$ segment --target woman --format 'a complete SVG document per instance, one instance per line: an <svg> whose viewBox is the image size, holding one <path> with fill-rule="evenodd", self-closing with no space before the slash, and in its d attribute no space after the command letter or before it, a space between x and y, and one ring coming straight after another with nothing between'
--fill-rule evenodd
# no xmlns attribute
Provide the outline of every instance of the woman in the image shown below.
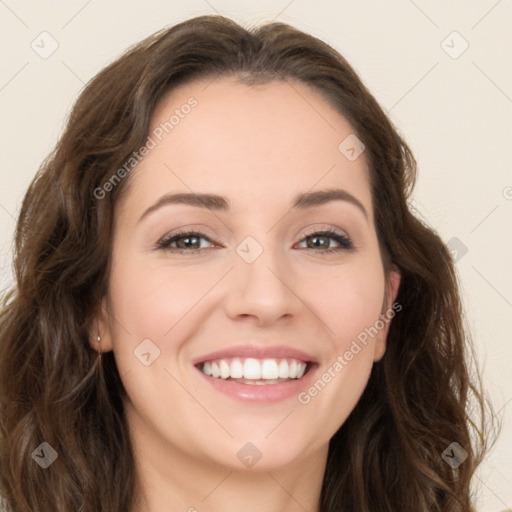
<svg viewBox="0 0 512 512"><path fill-rule="evenodd" d="M350 512L475 510L470 491L471 478L487 447L485 399L479 375L468 372L471 347L464 329L456 278L450 254L439 237L412 215L406 203L416 176L412 153L348 63L328 45L289 26L275 22L250 31L221 16L201 16L149 37L97 75L79 96L62 137L30 187L23 202L16 234L16 287L6 298L0 319L2 495L11 511L223 511L238 510Z"/></svg>

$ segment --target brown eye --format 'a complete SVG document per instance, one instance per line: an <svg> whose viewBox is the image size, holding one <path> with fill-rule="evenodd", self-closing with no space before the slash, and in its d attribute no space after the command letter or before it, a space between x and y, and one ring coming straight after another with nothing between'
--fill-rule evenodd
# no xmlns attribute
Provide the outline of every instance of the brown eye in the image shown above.
<svg viewBox="0 0 512 512"><path fill-rule="evenodd" d="M351 241L347 236L332 230L327 230L325 231L316 232L306 235L301 242L305 240L307 244L307 248L326 253L352 249L353 245ZM338 245L338 247L330 247L333 239Z"/></svg>
<svg viewBox="0 0 512 512"><path fill-rule="evenodd" d="M180 232L164 238L159 241L157 245L157 248L169 251L197 252L207 247L201 246L201 240L205 240L211 243L211 240L204 234L200 232Z"/></svg>

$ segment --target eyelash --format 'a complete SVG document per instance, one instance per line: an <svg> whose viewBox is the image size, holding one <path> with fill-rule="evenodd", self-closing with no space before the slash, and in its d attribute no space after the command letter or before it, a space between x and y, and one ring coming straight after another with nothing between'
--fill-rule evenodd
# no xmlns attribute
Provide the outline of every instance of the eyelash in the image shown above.
<svg viewBox="0 0 512 512"><path fill-rule="evenodd" d="M168 237L162 238L157 244L156 249L164 250L176 253L187 253L191 254L198 253L206 248L193 249L171 248L170 245L180 239L190 237L202 238L211 242L210 238L206 234L199 231L180 231ZM333 253L341 251L348 251L354 248L352 241L346 236L332 229L326 229L305 234L304 236L299 242L314 236L324 236L335 240L340 246L335 248L325 249L319 249L309 248L318 253Z"/></svg>

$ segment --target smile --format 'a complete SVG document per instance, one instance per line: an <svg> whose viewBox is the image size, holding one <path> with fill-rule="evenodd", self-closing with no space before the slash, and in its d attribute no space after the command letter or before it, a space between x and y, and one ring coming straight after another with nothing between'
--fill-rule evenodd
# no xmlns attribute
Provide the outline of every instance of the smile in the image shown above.
<svg viewBox="0 0 512 512"><path fill-rule="evenodd" d="M265 405L295 398L309 386L318 372L319 362L315 356L291 346L280 345L248 344L228 347L196 357L192 362L202 382L210 389L238 402Z"/></svg>
<svg viewBox="0 0 512 512"><path fill-rule="evenodd" d="M198 365L199 369L206 375L217 379L232 380L240 383L252 385L263 385L276 384L287 381L302 378L308 370L308 363L299 359L289 358L269 358L261 359L249 357L247 358L236 357L232 358L227 358L211 360Z"/></svg>

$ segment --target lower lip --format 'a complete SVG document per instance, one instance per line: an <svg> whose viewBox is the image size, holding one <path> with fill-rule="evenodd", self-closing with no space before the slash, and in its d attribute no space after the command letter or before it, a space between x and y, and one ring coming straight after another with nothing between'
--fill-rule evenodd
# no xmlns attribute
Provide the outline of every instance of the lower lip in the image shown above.
<svg viewBox="0 0 512 512"><path fill-rule="evenodd" d="M199 369L197 369L208 384L218 391L231 398L242 402L261 403L275 403L297 396L308 387L313 379L317 365L314 365L301 379L295 379L274 384L257 385L251 384L245 384L235 381L211 377L206 375Z"/></svg>

